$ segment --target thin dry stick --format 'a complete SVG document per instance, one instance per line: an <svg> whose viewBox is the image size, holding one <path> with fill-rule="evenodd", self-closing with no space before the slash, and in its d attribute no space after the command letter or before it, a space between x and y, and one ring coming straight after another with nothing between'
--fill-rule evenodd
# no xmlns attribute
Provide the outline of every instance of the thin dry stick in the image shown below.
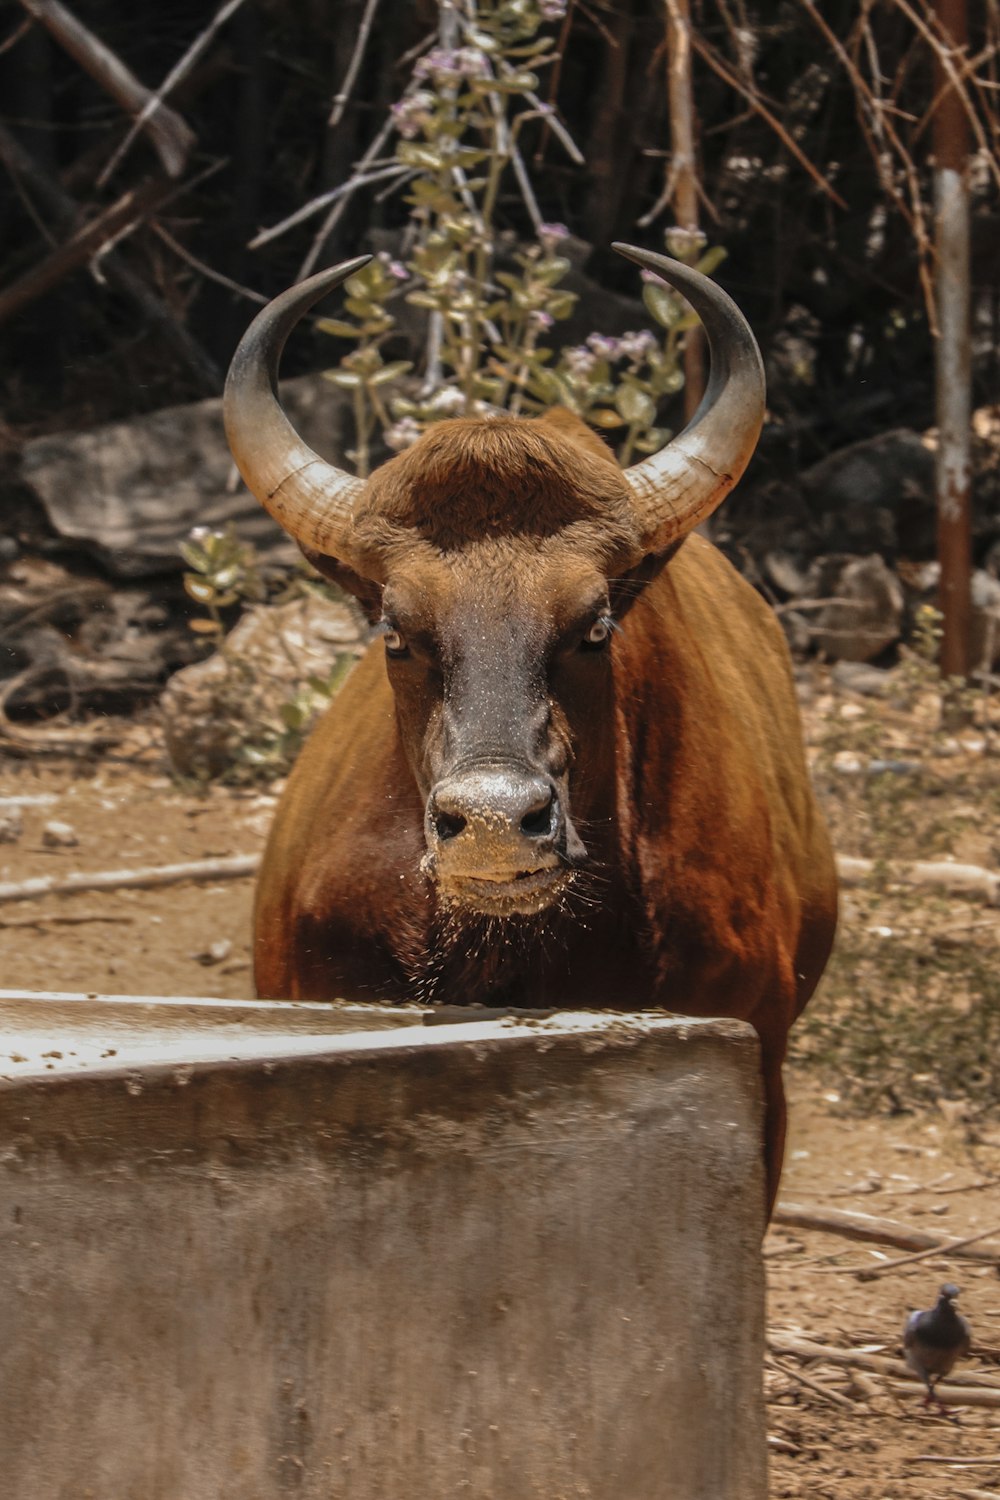
<svg viewBox="0 0 1000 1500"><path fill-rule="evenodd" d="M282 221L268 229L260 231L248 244L249 249L256 250L308 219L332 203L336 204L362 187L400 175L408 169L398 163L367 173L357 173L345 183L324 192L301 207Z"/></svg>
<svg viewBox="0 0 1000 1500"><path fill-rule="evenodd" d="M191 70L219 29L242 4L244 0L227 0L206 29L198 36L175 66L171 70L157 91L151 95L126 136L98 178L98 186L103 187L119 164L139 132L146 124L155 111L163 108L163 100Z"/></svg>
<svg viewBox="0 0 1000 1500"><path fill-rule="evenodd" d="M328 129L334 129L338 125L346 109L360 66L379 0L368 0L358 33L356 44L341 89L334 98L331 112L328 122Z"/></svg>
<svg viewBox="0 0 1000 1500"><path fill-rule="evenodd" d="M576 0L569 0L557 43L553 68L549 81L548 107L551 112L543 126L533 164L537 167L542 164L549 130L557 134L555 118L556 104L565 52L571 30Z"/></svg>
<svg viewBox="0 0 1000 1500"><path fill-rule="evenodd" d="M712 47L693 29L691 35L692 44L712 69L744 98L752 109L762 117L813 180L839 208L847 210L848 205L801 149L774 114L764 103L754 88L743 80L726 65Z"/></svg>
<svg viewBox="0 0 1000 1500"><path fill-rule="evenodd" d="M35 877L22 882L7 882L0 884L0 903L43 898L50 895L69 895L84 891L119 889L155 888L182 882L237 879L254 875L260 863L260 854L241 854L232 856L160 866L97 872L79 872L64 876L49 876Z"/></svg>
<svg viewBox="0 0 1000 1500"><path fill-rule="evenodd" d="M409 169L398 163L377 174L373 173L366 179L363 173L356 174L344 187L344 192L334 204L319 230L300 268L296 279L301 280L308 276L314 268L324 245L345 212L354 193L368 181L378 180L391 175L401 175ZM358 168L362 168L376 158L394 129L394 122L390 116L357 164Z"/></svg>
<svg viewBox="0 0 1000 1500"><path fill-rule="evenodd" d="M783 1363L772 1357L766 1363L787 1377L799 1383L834 1404L851 1411L856 1410L856 1404L844 1395L812 1379L801 1372L791 1369Z"/></svg>
<svg viewBox="0 0 1000 1500"><path fill-rule="evenodd" d="M942 1464L960 1467L977 1467L990 1466L995 1467L1000 1465L1000 1455L993 1458L956 1458L940 1455L925 1454L923 1455L904 1455L903 1461L907 1463L921 1463Z"/></svg>
<svg viewBox="0 0 1000 1500"><path fill-rule="evenodd" d="M244 286L212 268L195 256L182 245L157 221L152 221L149 226L172 251L201 275L233 291L239 295L257 304L264 305L270 300L264 295Z"/></svg>
<svg viewBox="0 0 1000 1500"><path fill-rule="evenodd" d="M963 54L936 35L923 17L905 0L890 0L908 18L933 51L965 113L978 146L989 166L995 180L1000 180L1000 167L994 160L981 122L964 86L961 74L954 61L956 57L961 59Z"/></svg>
<svg viewBox="0 0 1000 1500"><path fill-rule="evenodd" d="M34 24L34 18L29 15L0 46L0 57L12 49L31 29Z"/></svg>
<svg viewBox="0 0 1000 1500"><path fill-rule="evenodd" d="M0 918L0 928L5 929L30 928L39 928L49 925L83 925L91 923L132 924L136 918L128 915L118 915L96 912L87 913L38 915L27 918Z"/></svg>
<svg viewBox="0 0 1000 1500"><path fill-rule="evenodd" d="M1000 1226L994 1226L987 1230L931 1248L919 1251L882 1263L875 1267L856 1269L855 1274L862 1280L873 1280L900 1267L937 1256L947 1256L990 1237L1000 1232Z"/></svg>

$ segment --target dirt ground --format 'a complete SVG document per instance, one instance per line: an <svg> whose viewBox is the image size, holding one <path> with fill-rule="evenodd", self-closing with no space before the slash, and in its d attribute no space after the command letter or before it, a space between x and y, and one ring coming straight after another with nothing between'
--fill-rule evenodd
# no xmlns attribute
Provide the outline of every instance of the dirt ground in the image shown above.
<svg viewBox="0 0 1000 1500"><path fill-rule="evenodd" d="M1000 1121L997 1111L995 1036L1000 913L978 900L898 888L886 877L846 898L839 957L801 1027L789 1071L791 1131L781 1198L823 1209L856 1209L957 1238L1000 1226ZM911 1497L1000 1499L1000 1290L996 1267L942 1253L867 1280L858 1277L902 1252L825 1233L774 1226L767 1237L768 1325L776 1343L789 1332L825 1345L900 1358L902 1322L910 1308L929 1306L943 1280L957 1281L976 1342L960 1373L991 1379L996 1406L965 1406L950 1419L923 1408L920 1386L894 1393L884 1375L823 1362L810 1364L772 1346L764 1372L771 1431L771 1495L801 1500L896 1500ZM22 819L0 844L0 885L34 877L209 859L260 851L276 800L276 788L180 789L165 772L155 727L138 725L111 757L74 760L0 758L0 839L6 818ZM252 882L245 878L0 903L0 988L244 997L252 994L249 941ZM925 734L918 721L819 685L804 690L811 758L842 851L877 858L954 857L998 868L999 771L980 742ZM850 767L874 753L918 766L883 785ZM52 822L68 825L76 843L50 846L43 830Z"/></svg>

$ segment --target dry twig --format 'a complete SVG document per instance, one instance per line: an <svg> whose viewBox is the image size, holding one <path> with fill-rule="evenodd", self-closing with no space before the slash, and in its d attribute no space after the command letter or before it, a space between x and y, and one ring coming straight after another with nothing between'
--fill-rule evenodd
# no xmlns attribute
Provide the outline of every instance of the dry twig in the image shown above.
<svg viewBox="0 0 1000 1500"><path fill-rule="evenodd" d="M197 882L246 878L255 874L260 862L259 854L245 854L167 865L98 872L79 872L63 876L41 876L18 882L0 883L0 903L44 898L50 895L69 895L84 891L120 889L149 889L190 881Z"/></svg>
<svg viewBox="0 0 1000 1500"><path fill-rule="evenodd" d="M164 109L163 100L189 73L219 29L242 4L244 0L226 0L211 22L199 35L171 70L158 90L150 95L127 135L99 176L98 186L103 187L126 153L140 130L145 127L156 111Z"/></svg>
<svg viewBox="0 0 1000 1500"><path fill-rule="evenodd" d="M1000 1256L1000 1247L971 1246L953 1251L948 1237L913 1228L896 1220L874 1216L859 1211L814 1208L781 1200L771 1216L774 1224L824 1231L851 1239L889 1245L906 1251L929 1250L945 1253L954 1253L964 1258L995 1264Z"/></svg>

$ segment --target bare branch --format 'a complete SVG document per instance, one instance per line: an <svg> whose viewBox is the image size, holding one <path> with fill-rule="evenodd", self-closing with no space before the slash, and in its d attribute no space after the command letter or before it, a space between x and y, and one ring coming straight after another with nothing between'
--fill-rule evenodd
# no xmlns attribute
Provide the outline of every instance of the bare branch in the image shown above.
<svg viewBox="0 0 1000 1500"><path fill-rule="evenodd" d="M219 29L242 4L244 0L226 0L207 28L195 39L155 93L151 94L131 129L98 178L98 186L103 187L126 153L140 130L144 128L155 111L163 107L163 100L189 73Z"/></svg>
<svg viewBox="0 0 1000 1500"><path fill-rule="evenodd" d="M359 29L356 43L344 81L338 94L334 97L332 109L328 122L328 129L336 128L344 114L358 73L379 0L368 0Z"/></svg>
<svg viewBox="0 0 1000 1500"><path fill-rule="evenodd" d="M20 0L26 10L46 28L87 73L127 111L147 131L169 176L176 177L182 173L195 138L194 133L180 115L157 99L135 76L117 56L57 0Z"/></svg>
<svg viewBox="0 0 1000 1500"><path fill-rule="evenodd" d="M753 84L743 79L728 66L707 42L692 30L691 35L692 45L716 73L745 99L749 106L764 119L786 147L822 191L839 207L845 210L849 207L819 170L809 159L789 134L770 108L763 102Z"/></svg>

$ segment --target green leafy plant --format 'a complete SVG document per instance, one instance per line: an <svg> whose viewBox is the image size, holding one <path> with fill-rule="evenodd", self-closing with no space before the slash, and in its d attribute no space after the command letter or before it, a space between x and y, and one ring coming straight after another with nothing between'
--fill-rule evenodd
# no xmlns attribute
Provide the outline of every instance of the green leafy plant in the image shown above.
<svg viewBox="0 0 1000 1500"><path fill-rule="evenodd" d="M556 348L548 335L574 311L577 295L563 285L573 265L564 251L569 232L563 225L543 221L518 143L529 121L555 118L536 93L541 72L557 59L553 41L542 29L565 13L564 0L485 0L477 5L441 6L442 30L452 40L417 59L405 95L391 110L397 138L392 160L404 184L410 217L405 261L381 255L347 282L343 318L321 320L320 328L355 345L327 378L353 395L356 440L350 455L360 475L369 473L373 440L379 432L389 449L406 448L429 424L445 417L501 409L519 413L562 403L597 428L615 434L621 463L660 448L672 434L658 423L661 404L683 386L682 354L685 335L698 321L684 302L657 278L644 272L644 302L656 328L610 337L593 333L582 345ZM385 361L381 349L398 326L390 306L399 296L426 315L425 350L419 382L406 361ZM501 256L498 212L507 175L513 178L534 226L535 240ZM704 236L674 229L666 235L671 253L711 275L724 252L705 249Z"/></svg>

